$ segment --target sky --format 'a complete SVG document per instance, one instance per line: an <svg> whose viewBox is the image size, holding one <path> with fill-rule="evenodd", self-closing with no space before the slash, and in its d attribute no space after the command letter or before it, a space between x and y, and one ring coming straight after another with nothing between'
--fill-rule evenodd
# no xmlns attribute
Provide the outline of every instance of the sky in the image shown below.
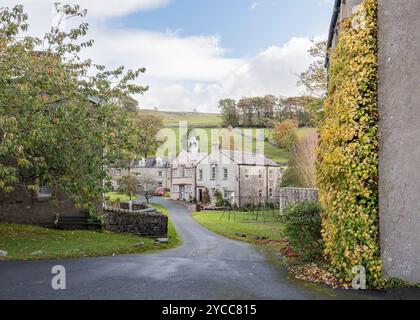
<svg viewBox="0 0 420 320"><path fill-rule="evenodd" d="M62 0L61 3L77 3L88 10L89 38L95 39L95 46L82 54L112 69L122 64L128 68L146 67L146 72L136 82L151 87L143 96L135 96L141 108L171 111L185 111L218 112L218 101L223 98L239 99L246 96L259 96L269 94L280 96L293 96L305 93L304 89L296 85L298 74L306 69L313 60L307 53L313 41L327 36L334 0L144 0ZM39 35L47 32L54 21L53 3L58 0L0 0L0 6L11 6L23 3L30 17L31 31Z"/></svg>

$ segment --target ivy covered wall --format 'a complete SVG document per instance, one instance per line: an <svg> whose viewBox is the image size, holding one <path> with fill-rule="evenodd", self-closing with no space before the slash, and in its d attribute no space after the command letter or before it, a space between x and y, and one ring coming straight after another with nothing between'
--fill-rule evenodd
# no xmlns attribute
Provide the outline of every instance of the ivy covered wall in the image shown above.
<svg viewBox="0 0 420 320"><path fill-rule="evenodd" d="M331 55L328 96L325 107L325 120L320 129L321 138L317 165L320 199L324 209L323 220L323 236L325 243L325 254L334 270L343 282L351 282L354 276L352 268L360 265L366 268L368 283L372 286L378 286L381 281L382 262L380 256L379 238L378 187L378 81L377 0L365 0L353 16L341 22L338 42Z"/></svg>

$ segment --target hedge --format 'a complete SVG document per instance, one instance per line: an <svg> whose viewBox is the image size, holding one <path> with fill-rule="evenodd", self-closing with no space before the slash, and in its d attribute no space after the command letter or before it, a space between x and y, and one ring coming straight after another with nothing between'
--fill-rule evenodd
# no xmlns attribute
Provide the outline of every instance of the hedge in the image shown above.
<svg viewBox="0 0 420 320"><path fill-rule="evenodd" d="M325 118L320 129L320 146L318 151L317 176L320 193L320 200L324 210L322 222L323 229L322 233L325 245L325 254L334 270L342 282L350 283L354 275L352 271L353 266L361 265L366 268L368 284L375 287L381 283L382 263L380 257L378 215L378 113L377 91L378 87L377 30L377 0L365 0L358 11L350 18L343 21L340 25L340 34L337 45L331 54L328 95L325 105Z"/></svg>

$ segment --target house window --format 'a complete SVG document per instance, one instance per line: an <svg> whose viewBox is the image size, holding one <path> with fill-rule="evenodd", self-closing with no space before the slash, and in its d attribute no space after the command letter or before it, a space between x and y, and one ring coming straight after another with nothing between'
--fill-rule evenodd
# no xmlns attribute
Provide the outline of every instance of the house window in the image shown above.
<svg viewBox="0 0 420 320"><path fill-rule="evenodd" d="M272 198L273 196L273 188L269 188L269 197Z"/></svg>
<svg viewBox="0 0 420 320"><path fill-rule="evenodd" d="M116 169L115 173L117 176L121 176L121 169Z"/></svg>
<svg viewBox="0 0 420 320"><path fill-rule="evenodd" d="M215 180L216 178L216 166L212 166L211 169L211 180Z"/></svg>
<svg viewBox="0 0 420 320"><path fill-rule="evenodd" d="M259 174L258 172L259 179L262 179L263 177L263 170L261 169L259 169Z"/></svg>
<svg viewBox="0 0 420 320"><path fill-rule="evenodd" d="M185 177L186 173L185 166L181 166L179 170L179 176L181 177Z"/></svg>
<svg viewBox="0 0 420 320"><path fill-rule="evenodd" d="M214 188L212 188L211 191L212 197L214 197L216 193L216 189Z"/></svg>
<svg viewBox="0 0 420 320"><path fill-rule="evenodd" d="M226 168L224 168L224 180L227 180L228 178L228 169Z"/></svg>
<svg viewBox="0 0 420 320"><path fill-rule="evenodd" d="M158 182L158 187L160 187L160 189L163 185L163 183L162 182Z"/></svg>
<svg viewBox="0 0 420 320"><path fill-rule="evenodd" d="M52 191L50 186L46 185L45 185L43 186L42 186L38 189L37 194L38 199L42 199L51 197L52 195Z"/></svg>
<svg viewBox="0 0 420 320"><path fill-rule="evenodd" d="M163 175L162 171L159 171L158 174L159 177L162 177Z"/></svg>
<svg viewBox="0 0 420 320"><path fill-rule="evenodd" d="M225 190L223 195L224 199L228 199L228 192L226 191Z"/></svg>
<svg viewBox="0 0 420 320"><path fill-rule="evenodd" d="M245 179L249 179L249 169L245 169Z"/></svg>
<svg viewBox="0 0 420 320"><path fill-rule="evenodd" d="M260 199L261 198L263 197L263 193L262 189L259 189L258 194Z"/></svg>
<svg viewBox="0 0 420 320"><path fill-rule="evenodd" d="M273 171L271 168L269 171L269 179L272 180L274 178Z"/></svg>
<svg viewBox="0 0 420 320"><path fill-rule="evenodd" d="M145 159L141 159L140 161L139 159L139 165L140 167L144 167L145 165Z"/></svg>
<svg viewBox="0 0 420 320"><path fill-rule="evenodd" d="M203 171L201 168L199 171L199 180L202 181L203 179Z"/></svg>
<svg viewBox="0 0 420 320"><path fill-rule="evenodd" d="M178 193L179 191L179 185L173 185L173 192L174 192Z"/></svg>
<svg viewBox="0 0 420 320"><path fill-rule="evenodd" d="M158 165L162 165L163 162L161 158L157 158L156 160L156 164Z"/></svg>

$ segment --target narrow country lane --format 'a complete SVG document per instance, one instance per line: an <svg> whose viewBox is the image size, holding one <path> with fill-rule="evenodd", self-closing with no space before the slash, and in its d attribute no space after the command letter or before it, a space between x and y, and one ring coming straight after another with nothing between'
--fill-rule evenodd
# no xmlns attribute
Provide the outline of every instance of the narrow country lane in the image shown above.
<svg viewBox="0 0 420 320"><path fill-rule="evenodd" d="M186 208L174 202L158 198L156 202L167 207L183 243L180 247L155 254L105 257L54 261L12 262L0 262L0 299L313 299L358 298L354 293L327 289L304 284L300 282L289 280L285 271L266 262L266 258L251 245L223 238L205 229L195 222ZM67 290L56 291L51 288L51 270L54 265L65 265L67 276Z"/></svg>

